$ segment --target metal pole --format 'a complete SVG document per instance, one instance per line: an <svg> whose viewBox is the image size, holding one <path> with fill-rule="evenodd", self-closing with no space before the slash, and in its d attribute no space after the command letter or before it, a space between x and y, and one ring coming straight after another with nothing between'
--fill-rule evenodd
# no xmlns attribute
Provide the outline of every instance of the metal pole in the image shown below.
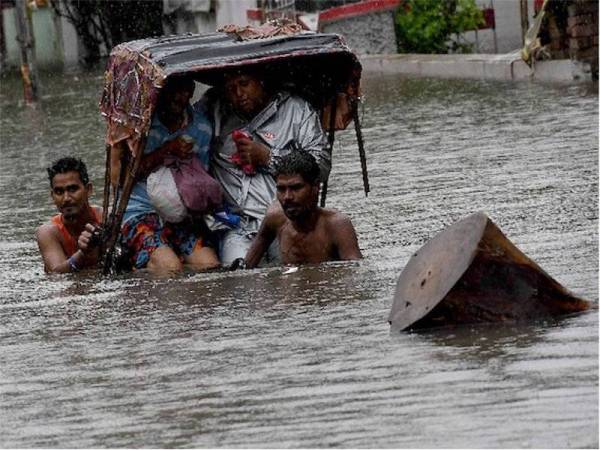
<svg viewBox="0 0 600 450"><path fill-rule="evenodd" d="M527 0L520 0L520 7L521 21L522 41L523 45L525 42L525 38L527 31L529 27L528 16L528 7Z"/></svg>
<svg viewBox="0 0 600 450"><path fill-rule="evenodd" d="M495 11L494 7L493 0L490 0L490 6L492 10L494 16L493 31L493 37L494 49L494 53L496 54L498 53L497 36L496 30L495 15Z"/></svg>
<svg viewBox="0 0 600 450"><path fill-rule="evenodd" d="M115 271L115 265L114 255L118 237L119 238L122 219L128 202L135 183L140 163L143 156L143 149L145 146L145 139L141 138L135 142L136 148L136 154L133 161L129 156L127 164L121 163L121 171L118 189L122 185L122 190L119 196L118 203L115 214L113 205L113 212L108 220L110 224L107 230L108 234L103 263L103 273L106 275ZM126 151L134 150L126 146ZM124 173L126 178L121 184Z"/></svg>
<svg viewBox="0 0 600 450"><path fill-rule="evenodd" d="M335 137L335 128L337 109L337 93L333 98L330 108L330 120L329 127L328 144L331 150L331 167L333 162L333 148ZM325 208L328 186L328 179L323 180L321 192L320 206Z"/></svg>
<svg viewBox="0 0 600 450"><path fill-rule="evenodd" d="M365 196L367 196L370 191L367 168L366 156L364 148L364 144L362 135L362 131L360 125L358 109L358 103L354 109L354 121L356 134L360 160Z"/></svg>
<svg viewBox="0 0 600 450"><path fill-rule="evenodd" d="M26 0L16 0L15 7L15 21L17 36L17 40L19 44L21 53L21 73L23 81L24 93L25 102L29 104L37 102L38 98L37 77L37 73L35 67L35 62L34 43L31 22L27 16L27 7Z"/></svg>
<svg viewBox="0 0 600 450"><path fill-rule="evenodd" d="M107 230L109 228L108 223L108 214L109 202L111 187L111 145L107 144L105 151L106 155L105 168L105 182L103 196L103 206L102 225L104 230ZM104 255L106 248L106 234L104 234L101 242L100 249L100 255Z"/></svg>

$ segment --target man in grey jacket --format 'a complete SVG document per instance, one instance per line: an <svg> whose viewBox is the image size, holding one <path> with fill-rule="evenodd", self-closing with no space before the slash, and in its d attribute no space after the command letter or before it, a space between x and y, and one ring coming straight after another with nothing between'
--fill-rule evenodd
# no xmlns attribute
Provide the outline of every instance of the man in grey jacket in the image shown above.
<svg viewBox="0 0 600 450"><path fill-rule="evenodd" d="M224 87L224 98L211 99L209 95L204 101L214 128L211 171L213 175L222 185L227 202L240 217L239 225L223 232L220 242L220 260L223 265L230 265L234 260L244 257L265 216L267 209L275 198L276 189L273 174L277 160L289 152L302 149L312 154L319 165L321 180L327 180L331 166L331 152L317 113L308 102L285 91L270 92L259 75L252 71L237 71L226 76ZM275 246L269 250L267 258L277 259L278 252Z"/></svg>

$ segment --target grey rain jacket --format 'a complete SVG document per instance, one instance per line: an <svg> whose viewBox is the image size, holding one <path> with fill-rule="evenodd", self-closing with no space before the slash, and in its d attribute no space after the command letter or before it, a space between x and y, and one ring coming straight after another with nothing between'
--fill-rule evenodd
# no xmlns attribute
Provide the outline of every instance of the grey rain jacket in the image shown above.
<svg viewBox="0 0 600 450"><path fill-rule="evenodd" d="M315 157L321 171L321 180L327 180L331 167L331 152L317 113L308 102L287 92L279 92L266 108L248 122L240 118L221 100L215 100L209 108L207 115L213 124L214 130L211 164L211 173L220 182L228 203L240 212L247 231L257 231L248 227L257 228L264 217L267 209L275 198L276 188L273 173L277 159L298 148L308 151ZM251 135L253 139L267 146L271 151L271 159L268 167L258 167L255 175L247 175L237 166L230 161L231 157L237 150L231 134L234 129L242 129ZM200 102L206 110L211 101L203 98Z"/></svg>

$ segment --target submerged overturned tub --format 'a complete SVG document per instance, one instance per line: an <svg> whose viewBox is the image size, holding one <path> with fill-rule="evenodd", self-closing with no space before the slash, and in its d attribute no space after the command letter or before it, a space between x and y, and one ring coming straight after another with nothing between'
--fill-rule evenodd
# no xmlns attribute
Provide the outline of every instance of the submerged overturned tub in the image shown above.
<svg viewBox="0 0 600 450"><path fill-rule="evenodd" d="M546 317L552 317L589 309L590 303L572 294L517 248L484 213L476 213L448 227L429 241L413 255L399 277L389 318L392 330L404 330L449 325L485 322L525 321Z"/></svg>

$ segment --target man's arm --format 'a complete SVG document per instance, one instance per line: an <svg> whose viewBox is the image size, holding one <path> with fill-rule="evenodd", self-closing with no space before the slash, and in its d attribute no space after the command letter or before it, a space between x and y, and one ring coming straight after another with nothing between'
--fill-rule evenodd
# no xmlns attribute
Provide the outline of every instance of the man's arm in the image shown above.
<svg viewBox="0 0 600 450"><path fill-rule="evenodd" d="M349 217L341 213L337 213L331 224L330 229L332 233L335 246L340 260L353 260L362 259L362 255L358 245L358 242L355 230Z"/></svg>
<svg viewBox="0 0 600 450"><path fill-rule="evenodd" d="M67 273L71 271L67 258L57 235L56 228L50 224L45 224L36 229L36 238L38 245L44 264L45 271L51 273Z"/></svg>
<svg viewBox="0 0 600 450"><path fill-rule="evenodd" d="M36 238L38 245L44 264L44 268L47 273L64 273L75 272L85 267L88 267L96 264L98 259L98 247L90 245L92 238L92 234L95 228L93 224L86 224L86 229L81 234L78 241L78 251L69 258L68 258L64 251L57 232L56 227L50 224L45 224L36 229Z"/></svg>
<svg viewBox="0 0 600 450"><path fill-rule="evenodd" d="M255 268L259 263L265 253L277 235L277 231L281 223L280 212L281 214L281 209L277 207L279 205L271 205L268 209L265 217L262 222L258 232L253 241L250 248L247 253L245 259L246 268Z"/></svg>

